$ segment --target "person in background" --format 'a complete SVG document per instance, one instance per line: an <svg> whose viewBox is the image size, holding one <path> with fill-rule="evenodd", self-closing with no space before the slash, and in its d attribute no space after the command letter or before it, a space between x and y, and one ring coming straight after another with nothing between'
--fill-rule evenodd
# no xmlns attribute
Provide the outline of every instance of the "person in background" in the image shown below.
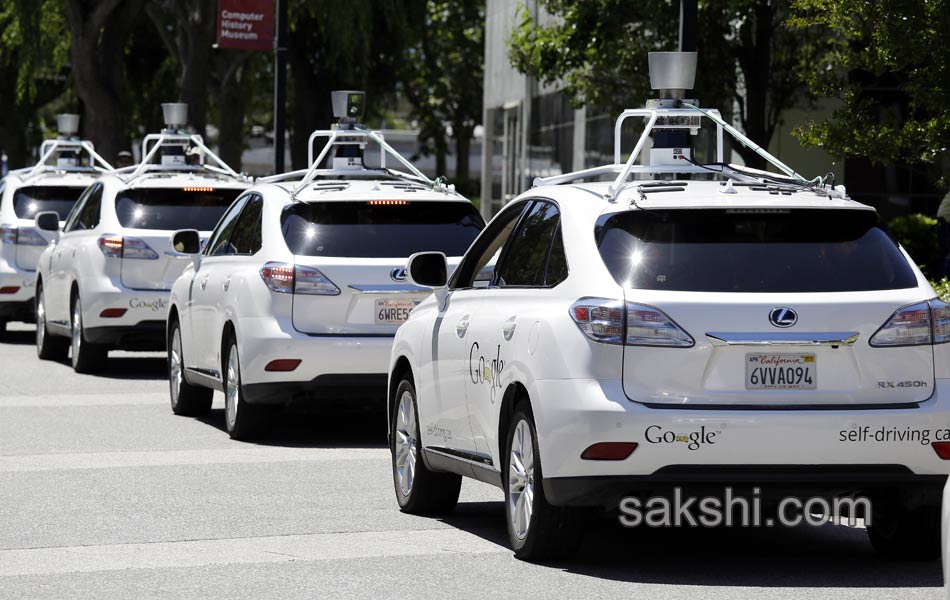
<svg viewBox="0 0 950 600"><path fill-rule="evenodd" d="M191 166L196 166L200 165L201 151L198 147L193 146L187 150L186 155L186 163Z"/></svg>
<svg viewBox="0 0 950 600"><path fill-rule="evenodd" d="M124 150L118 153L116 158L115 165L116 168L122 168L132 166L134 162L131 152Z"/></svg>
<svg viewBox="0 0 950 600"><path fill-rule="evenodd" d="M940 249L943 260L940 277L950 277L950 192L948 192L941 201L937 211L937 230Z"/></svg>

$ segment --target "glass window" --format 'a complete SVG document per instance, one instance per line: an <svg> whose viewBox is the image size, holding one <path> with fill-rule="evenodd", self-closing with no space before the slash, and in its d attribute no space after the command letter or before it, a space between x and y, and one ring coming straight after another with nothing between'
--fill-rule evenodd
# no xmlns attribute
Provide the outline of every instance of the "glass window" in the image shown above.
<svg viewBox="0 0 950 600"><path fill-rule="evenodd" d="M103 188L101 184L93 184L83 195L85 196L80 205L76 206L64 231L70 231L89 230L93 229L98 225L100 218L100 213Z"/></svg>
<svg viewBox="0 0 950 600"><path fill-rule="evenodd" d="M554 234L546 271L545 286L550 287L556 286L567 278L568 272L568 266L566 254L563 243L560 222Z"/></svg>
<svg viewBox="0 0 950 600"><path fill-rule="evenodd" d="M121 226L131 228L173 231L183 229L211 230L241 191L232 189L195 192L169 188L141 188L120 192L116 198L116 212Z"/></svg>
<svg viewBox="0 0 950 600"><path fill-rule="evenodd" d="M440 251L449 256L462 256L484 227L484 221L473 205L467 202L409 201L405 203L379 204L372 201L297 202L285 208L281 218L283 236L289 249L296 255L370 258L400 258L424 251Z"/></svg>
<svg viewBox="0 0 950 600"><path fill-rule="evenodd" d="M41 212L53 211L58 214L60 220L64 221L72 208L82 193L87 188L74 186L32 186L21 188L15 191L13 199L14 211L17 217L23 219L32 219Z"/></svg>
<svg viewBox="0 0 950 600"><path fill-rule="evenodd" d="M238 218L247 200L247 197L242 197L236 201L221 219L211 237L205 249L206 256L219 256L223 255L234 254L234 250L230 243L230 238L236 224Z"/></svg>
<svg viewBox="0 0 950 600"><path fill-rule="evenodd" d="M263 199L255 194L250 197L230 236L230 242L236 254L252 255L262 248L262 213Z"/></svg>
<svg viewBox="0 0 950 600"><path fill-rule="evenodd" d="M519 218L529 203L524 202L509 206L492 221L486 234L471 249L453 276L453 280L450 284L451 289L462 288L488 288L494 278L495 268L502 250L517 224Z"/></svg>
<svg viewBox="0 0 950 600"><path fill-rule="evenodd" d="M600 253L606 265L619 284L632 288L685 291L760 293L837 292L914 288L918 284L913 271L900 251L897 242L883 229L875 212L862 210L804 209L727 210L723 209L682 209L678 210L638 210L613 215L597 228L596 237Z"/></svg>
<svg viewBox="0 0 950 600"><path fill-rule="evenodd" d="M525 216L514 235L508 243L497 278L497 285L504 287L543 287L545 283L546 271L549 254L559 221L559 212L555 204L548 202L536 202Z"/></svg>

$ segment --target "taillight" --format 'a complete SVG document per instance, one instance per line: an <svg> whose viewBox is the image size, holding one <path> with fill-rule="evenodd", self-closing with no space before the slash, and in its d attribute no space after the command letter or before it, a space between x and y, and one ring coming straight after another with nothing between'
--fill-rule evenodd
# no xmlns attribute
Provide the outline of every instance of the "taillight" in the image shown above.
<svg viewBox="0 0 950 600"><path fill-rule="evenodd" d="M950 341L950 305L938 299L927 301L904 307L895 312L884 325L871 337L869 344L874 347L890 347L935 344L941 344Z"/></svg>
<svg viewBox="0 0 950 600"><path fill-rule="evenodd" d="M157 260L159 256L145 241L136 238L105 234L98 238L98 245L100 250L105 256L115 258Z"/></svg>
<svg viewBox="0 0 950 600"><path fill-rule="evenodd" d="M341 293L338 287L317 269L304 266L294 266L284 263L268 262L260 271L260 275L267 286L273 291L283 293L295 293L313 295L337 295Z"/></svg>
<svg viewBox="0 0 950 600"><path fill-rule="evenodd" d="M30 246L46 246L49 242L37 232L34 228L26 227L18 227L14 225L2 225L0 228L0 238L3 244L12 244Z"/></svg>
<svg viewBox="0 0 950 600"><path fill-rule="evenodd" d="M575 303L570 310L571 316L580 329L592 340L604 343L638 346L689 347L694 344L693 338L661 311L652 307L600 298L583 298Z"/></svg>

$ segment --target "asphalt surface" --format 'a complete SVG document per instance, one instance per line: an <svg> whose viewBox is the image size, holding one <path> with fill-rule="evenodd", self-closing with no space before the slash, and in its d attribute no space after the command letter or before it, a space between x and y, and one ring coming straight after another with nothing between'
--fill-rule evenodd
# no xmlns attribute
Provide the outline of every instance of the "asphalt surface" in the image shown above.
<svg viewBox="0 0 950 600"><path fill-rule="evenodd" d="M266 438L255 443L233 442L223 431L223 398L218 393L210 416L200 419L173 416L168 405L164 360L161 354L113 353L107 372L97 376L78 376L65 364L41 362L35 358L32 327L14 326L0 344L0 598L391 598L574 597L679 598L942 598L940 562L900 563L876 558L863 530L836 526L757 530L625 530L607 517L592 524L580 554L571 561L538 566L516 560L507 548L501 491L466 479L458 509L446 519L420 518L399 513L393 496L383 414L286 413L278 417Z"/></svg>

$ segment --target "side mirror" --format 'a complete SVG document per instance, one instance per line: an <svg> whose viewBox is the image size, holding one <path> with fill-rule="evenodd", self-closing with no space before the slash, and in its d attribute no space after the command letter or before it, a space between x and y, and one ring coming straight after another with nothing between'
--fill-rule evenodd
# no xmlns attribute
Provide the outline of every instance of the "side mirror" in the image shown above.
<svg viewBox="0 0 950 600"><path fill-rule="evenodd" d="M50 232L58 232L60 227L59 215L55 212L51 211L44 211L46 212L41 212L36 215L35 220L36 227L40 230Z"/></svg>
<svg viewBox="0 0 950 600"><path fill-rule="evenodd" d="M407 274L410 283L420 286L434 289L443 288L447 285L448 272L447 267L447 260L445 254L440 252L422 252L411 255L407 265Z"/></svg>
<svg viewBox="0 0 950 600"><path fill-rule="evenodd" d="M200 253L201 249L201 244L199 232L193 229L178 230L172 234L171 239L172 251L179 255L195 255Z"/></svg>

